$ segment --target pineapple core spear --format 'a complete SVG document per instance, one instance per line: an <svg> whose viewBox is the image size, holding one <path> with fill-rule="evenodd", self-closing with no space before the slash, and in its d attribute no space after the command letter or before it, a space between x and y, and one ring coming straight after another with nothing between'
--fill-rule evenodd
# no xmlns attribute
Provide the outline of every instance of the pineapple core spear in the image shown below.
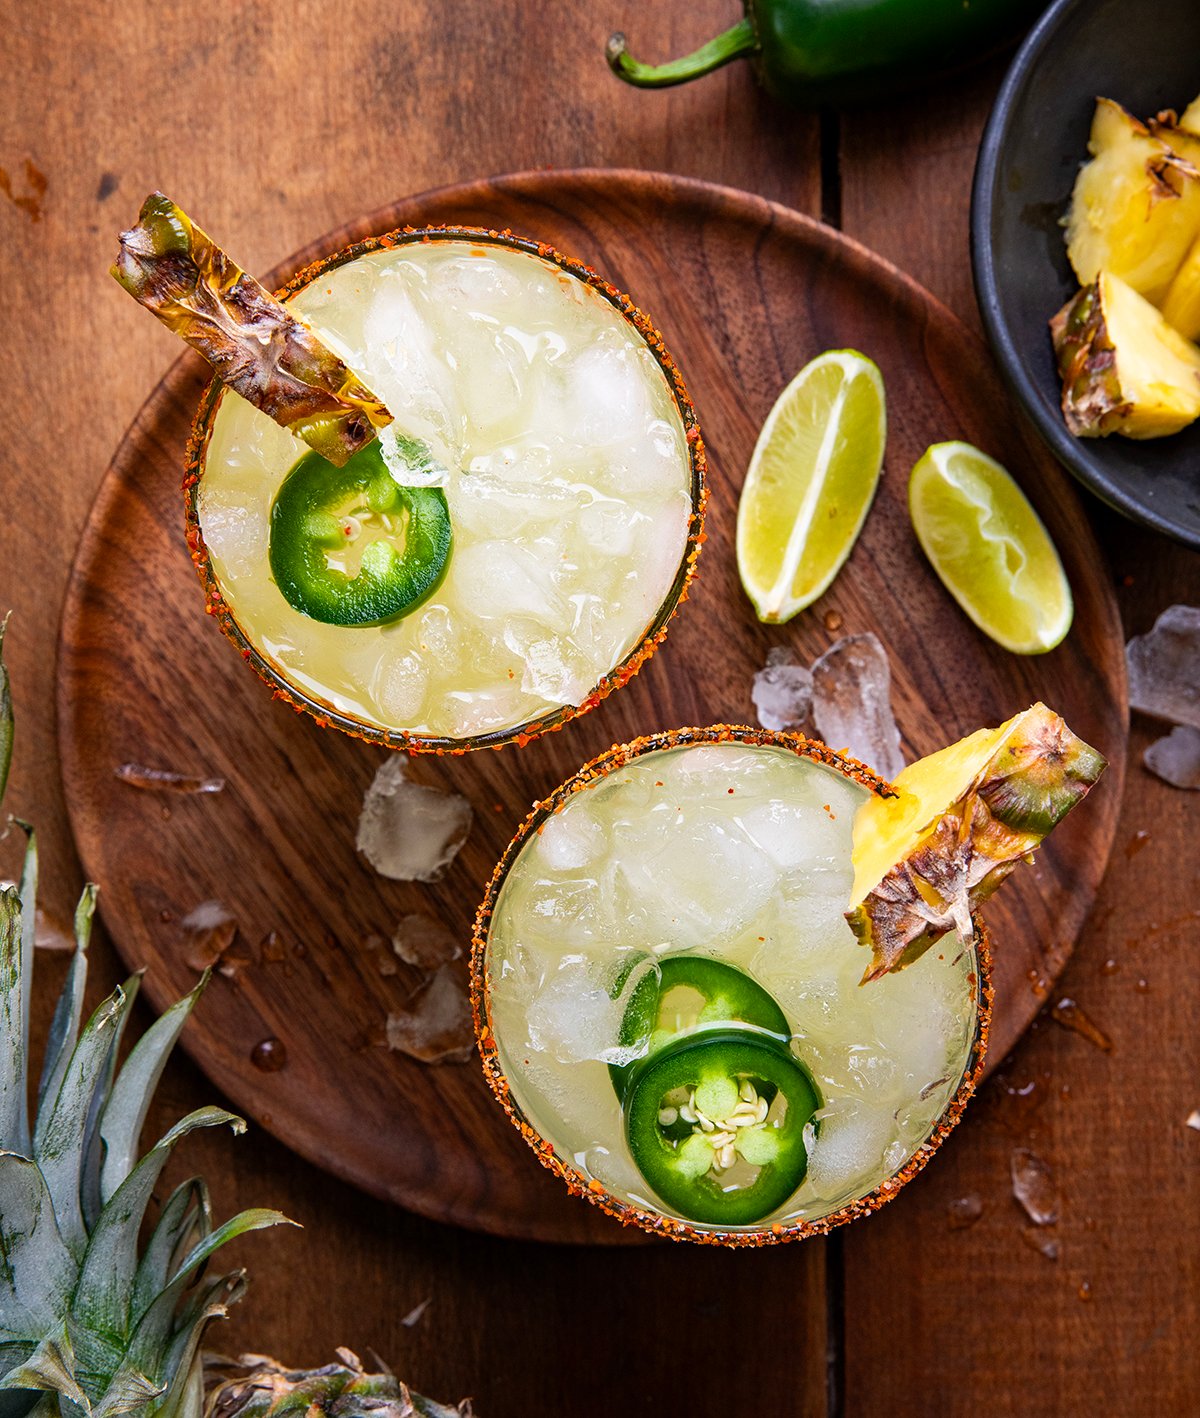
<svg viewBox="0 0 1200 1418"><path fill-rule="evenodd" d="M384 404L309 327L296 319L281 302L242 269L168 197L156 191L143 202L137 225L120 235L120 251L110 273L135 299L211 362L218 378L339 468L394 420Z"/></svg>

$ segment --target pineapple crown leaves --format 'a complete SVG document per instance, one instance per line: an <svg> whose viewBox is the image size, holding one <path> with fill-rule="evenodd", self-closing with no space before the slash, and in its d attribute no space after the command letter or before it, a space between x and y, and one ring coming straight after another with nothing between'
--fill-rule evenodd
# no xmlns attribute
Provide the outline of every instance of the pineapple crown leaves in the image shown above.
<svg viewBox="0 0 1200 1418"><path fill-rule="evenodd" d="M84 1019L83 1002L96 889L86 887L75 916L76 947L53 1018L39 1082L35 1118L29 1118L29 988L33 963L38 859L35 835L22 823L28 837L20 886L0 888L0 1417L112 1418L132 1411L158 1418L196 1418L203 1406L199 1346L208 1323L244 1292L244 1271L207 1279L203 1270L217 1249L246 1232L288 1221L279 1212L254 1208L214 1227L206 1188L200 1179L185 1181L168 1197L141 1253L137 1243L155 1187L177 1143L196 1129L225 1125L244 1132L244 1121L219 1107L200 1108L179 1121L138 1161L137 1142L162 1071L209 975L146 1030L118 1071L118 1051L140 979L136 974ZM7 775L13 723L0 624L0 793Z"/></svg>

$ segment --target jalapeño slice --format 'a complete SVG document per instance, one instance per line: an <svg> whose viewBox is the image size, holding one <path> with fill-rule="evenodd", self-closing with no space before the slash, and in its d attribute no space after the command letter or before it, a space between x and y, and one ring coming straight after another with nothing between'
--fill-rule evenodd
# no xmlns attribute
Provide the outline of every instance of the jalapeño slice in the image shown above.
<svg viewBox="0 0 1200 1418"><path fill-rule="evenodd" d="M660 1200L685 1219L704 1223L735 1226L755 1223L778 1209L805 1179L808 1161L804 1129L823 1101L810 1072L775 1035L744 1025L715 1025L676 1038L636 1066L624 1100L626 1138L634 1163Z"/></svg>
<svg viewBox="0 0 1200 1418"><path fill-rule="evenodd" d="M661 959L658 974L649 970L634 988L621 1021L618 1043L627 1048L647 1039L647 1057L652 1057L666 1042L696 1027L723 1022L738 1022L756 1026L788 1042L792 1032L785 1015L773 997L740 968L706 956L682 954ZM626 1065L610 1065L610 1075L618 1097L623 1099L632 1073L643 1060L637 1059Z"/></svg>
<svg viewBox="0 0 1200 1418"><path fill-rule="evenodd" d="M446 498L440 487L400 487L387 468L376 440L356 453L339 469L314 452L304 455L285 476L271 509L269 560L273 578L290 605L310 618L332 625L355 627L378 625L407 615L435 591L445 573L453 537Z"/></svg>

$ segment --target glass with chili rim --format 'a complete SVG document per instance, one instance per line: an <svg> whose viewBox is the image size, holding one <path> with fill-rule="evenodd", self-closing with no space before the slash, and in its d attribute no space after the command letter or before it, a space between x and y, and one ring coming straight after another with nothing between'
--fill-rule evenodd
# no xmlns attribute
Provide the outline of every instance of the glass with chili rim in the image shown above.
<svg viewBox="0 0 1200 1418"><path fill-rule="evenodd" d="M884 786L867 770L802 737L721 726L653 735L603 754L536 807L498 864L477 919L472 965L477 1030L489 1085L541 1160L574 1189L621 1220L680 1239L753 1245L812 1234L876 1209L922 1167L963 1110L981 1067L990 1007L987 941L946 938L908 969L859 987L867 957L842 918L851 885L851 828L856 807Z"/></svg>
<svg viewBox="0 0 1200 1418"><path fill-rule="evenodd" d="M189 542L214 615L262 678L299 708L354 735L414 750L459 751L525 740L588 709L631 676L659 642L692 574L699 546L705 493L703 445L681 377L646 316L587 267L533 240L469 228L402 230L349 247L300 274L284 292L289 303L384 399L397 422L342 470L331 470L292 435L217 382L206 392L193 433L186 484Z"/></svg>

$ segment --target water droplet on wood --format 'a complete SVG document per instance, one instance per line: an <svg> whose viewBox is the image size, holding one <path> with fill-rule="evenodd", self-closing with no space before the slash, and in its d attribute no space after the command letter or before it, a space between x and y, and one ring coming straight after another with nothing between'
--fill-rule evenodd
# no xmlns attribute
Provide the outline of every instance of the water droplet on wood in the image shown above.
<svg viewBox="0 0 1200 1418"><path fill-rule="evenodd" d="M1114 1047L1111 1038L1091 1020L1073 999L1065 997L1052 1007L1051 1014L1057 1023L1077 1033L1104 1052L1112 1052Z"/></svg>
<svg viewBox="0 0 1200 1418"><path fill-rule="evenodd" d="M259 1042L251 1052L251 1063L262 1072L277 1072L286 1067L288 1060L286 1047L282 1041L277 1038L272 1037Z"/></svg>
<svg viewBox="0 0 1200 1418"><path fill-rule="evenodd" d="M951 1230L966 1229L978 1222L983 1213L983 1201L977 1193L971 1193L953 1200L948 1205L948 1223Z"/></svg>

